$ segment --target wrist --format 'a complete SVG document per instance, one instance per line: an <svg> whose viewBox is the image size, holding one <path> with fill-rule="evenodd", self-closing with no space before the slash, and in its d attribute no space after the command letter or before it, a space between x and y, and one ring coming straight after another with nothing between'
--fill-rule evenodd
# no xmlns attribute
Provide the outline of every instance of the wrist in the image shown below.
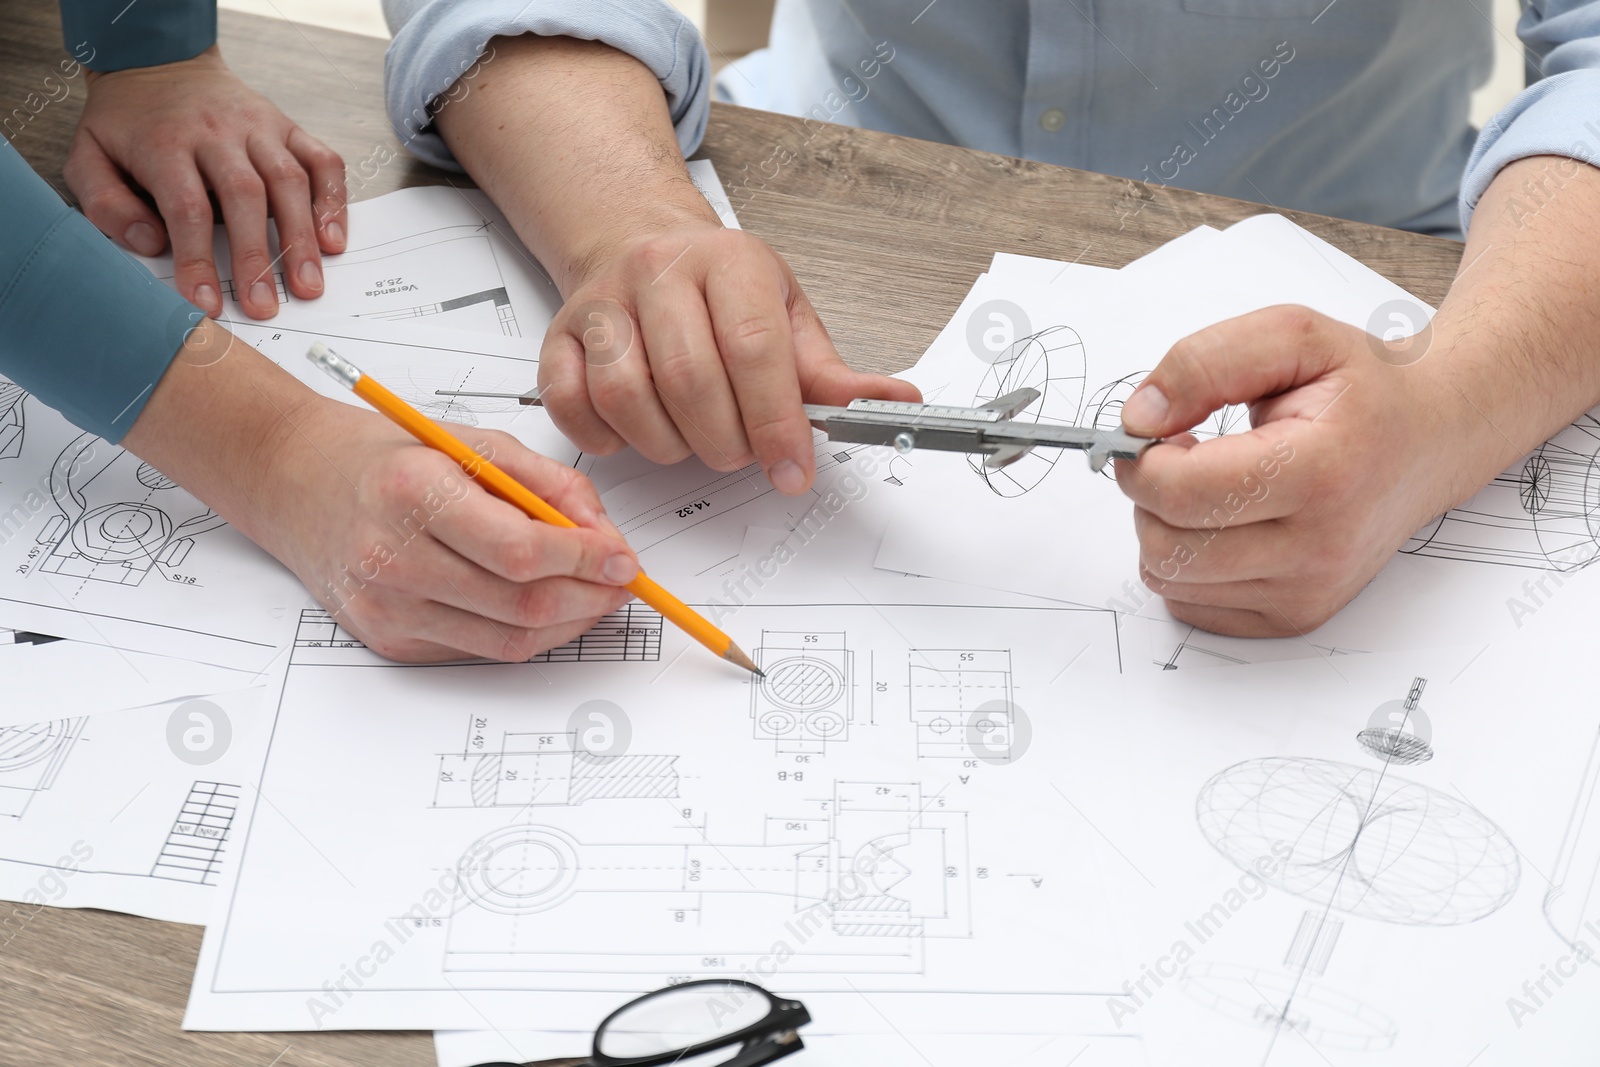
<svg viewBox="0 0 1600 1067"><path fill-rule="evenodd" d="M91 69L86 70L86 85L91 87L104 78L124 78L152 72L176 72L186 70L227 70L218 45L214 44L201 52L187 59L144 67L132 67L111 71L98 71Z"/></svg>
<svg viewBox="0 0 1600 1067"><path fill-rule="evenodd" d="M1438 483L1446 496L1438 510L1458 505L1561 428L1564 419L1551 424L1544 387L1501 340L1475 329L1456 330L1456 324L1441 316L1428 354L1407 371L1415 374L1421 431L1430 438L1435 468L1448 475Z"/></svg>
<svg viewBox="0 0 1600 1067"><path fill-rule="evenodd" d="M564 298L570 298L572 294L602 273L633 242L668 232L706 228L719 230L724 228L715 212L692 184L688 183L693 199L664 205L657 203L647 212L624 216L608 226L594 230L561 254L555 280Z"/></svg>

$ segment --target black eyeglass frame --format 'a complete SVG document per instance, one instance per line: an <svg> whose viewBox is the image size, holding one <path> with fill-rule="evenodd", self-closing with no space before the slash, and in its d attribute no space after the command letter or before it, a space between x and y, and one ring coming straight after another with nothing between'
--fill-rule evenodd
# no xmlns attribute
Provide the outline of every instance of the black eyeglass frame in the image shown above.
<svg viewBox="0 0 1600 1067"><path fill-rule="evenodd" d="M629 1001L608 1015L597 1027L590 1057L581 1067L657 1067L736 1045L744 1046L732 1058L721 1062L715 1067L760 1067L805 1048L797 1030L812 1021L808 1011L801 1002L779 998L761 986L738 979L701 979L665 987ZM770 1010L761 1020L719 1037L662 1053L638 1057L611 1057L600 1051L600 1043L609 1024L619 1016L644 1002L688 988L709 985L740 987L767 1000ZM482 1064L477 1067L529 1067L533 1065L499 1062Z"/></svg>
<svg viewBox="0 0 1600 1067"><path fill-rule="evenodd" d="M740 979L702 979L669 986L632 1000L606 1017L598 1026L589 1063L591 1067L656 1067L735 1045L744 1045L740 1052L716 1067L758 1067L798 1051L804 1047L797 1030L811 1021L808 1010L798 1001L781 999L762 987ZM623 1014L652 999L675 994L684 989L709 985L738 987L767 1000L770 1009L763 1018L734 1032L668 1052L639 1057L618 1058L605 1055L599 1046L610 1023Z"/></svg>

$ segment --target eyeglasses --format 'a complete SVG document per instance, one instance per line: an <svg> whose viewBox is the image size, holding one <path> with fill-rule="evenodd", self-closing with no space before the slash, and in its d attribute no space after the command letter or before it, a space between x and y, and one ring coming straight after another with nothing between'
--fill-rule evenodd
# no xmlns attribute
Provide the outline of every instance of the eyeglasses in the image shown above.
<svg viewBox="0 0 1600 1067"><path fill-rule="evenodd" d="M728 1058L709 1063L705 1067L759 1067L803 1049L797 1030L811 1020L806 1008L798 1001L779 999L758 985L738 980L709 979L682 983L642 996L622 1006L598 1024L591 1055L584 1067L654 1067L737 1046ZM479 1064L479 1067L529 1067L507 1063Z"/></svg>

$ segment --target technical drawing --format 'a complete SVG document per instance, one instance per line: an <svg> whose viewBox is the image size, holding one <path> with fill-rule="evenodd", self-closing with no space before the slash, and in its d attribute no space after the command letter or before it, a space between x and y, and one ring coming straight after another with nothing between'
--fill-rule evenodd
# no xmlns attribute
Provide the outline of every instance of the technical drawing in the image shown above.
<svg viewBox="0 0 1600 1067"><path fill-rule="evenodd" d="M0 460L15 458L21 453L24 439L25 425L24 402L29 394L16 384L0 378Z"/></svg>
<svg viewBox="0 0 1600 1067"><path fill-rule="evenodd" d="M1102 387L1091 396L1084 410L1084 424L1102 429L1116 431L1122 428L1121 412L1125 402L1148 375L1150 371L1142 371L1122 377ZM1216 412L1209 418L1189 432L1202 440L1221 436L1231 432L1248 418L1248 408L1243 405L1228 405ZM1114 468L1108 466L1099 473L1103 476L1115 481Z"/></svg>
<svg viewBox="0 0 1600 1067"><path fill-rule="evenodd" d="M1357 734L1357 741L1369 754L1389 764L1412 765L1430 760L1434 754L1428 739L1429 721L1419 702L1427 680L1419 677L1414 680L1405 700L1389 700L1375 711L1368 727Z"/></svg>
<svg viewBox="0 0 1600 1067"><path fill-rule="evenodd" d="M357 317L369 317L390 320L401 320L448 313L483 304L490 304L503 333L509 336L520 336L514 311L507 291L503 286L436 303L365 314Z"/></svg>
<svg viewBox="0 0 1600 1067"><path fill-rule="evenodd" d="M498 745L488 744L486 720L475 717L469 743L481 746L473 751L440 755L433 807L522 807L538 805L578 805L598 799L677 798L678 792L677 756L632 754L600 755L583 750L572 732L501 732Z"/></svg>
<svg viewBox="0 0 1600 1067"><path fill-rule="evenodd" d="M1081 336L1067 326L1055 326L1017 340L990 367L974 396L973 406L981 406L1018 389L1031 388L1040 391L1041 398L1014 417L1019 422L1077 425L1082 410L1088 377L1085 349ZM968 456L968 464L998 496L1018 497L1038 487L1064 453L1061 449L1035 449L1000 468L987 466L982 456Z"/></svg>
<svg viewBox="0 0 1600 1067"><path fill-rule="evenodd" d="M462 319L473 318L478 326L491 325L507 336L522 336L501 270L485 223L477 226L462 225L448 226L351 252L323 262L327 290L360 294L376 308L357 316L396 320L445 315L451 328L473 328ZM296 300L288 292L282 270L272 274L279 303ZM462 293L451 299L418 302L416 293ZM238 300L234 283L229 279L221 281L223 292L231 299ZM469 278L457 274L465 263L474 268Z"/></svg>
<svg viewBox="0 0 1600 1067"><path fill-rule="evenodd" d="M1238 665L1259 662L1282 655L1253 641L1222 637L1191 625L1139 617L1138 622L1150 632L1150 662L1163 670L1169 670ZM1361 650L1309 643L1309 647L1317 654L1324 657L1361 654ZM1297 655L1308 645L1302 644L1292 654Z"/></svg>
<svg viewBox="0 0 1600 1067"><path fill-rule="evenodd" d="M241 792L239 785L195 780L150 871L151 876L203 885L217 885L225 847L228 841Z"/></svg>
<svg viewBox="0 0 1600 1067"><path fill-rule="evenodd" d="M1016 723L1010 654L1009 650L915 649L908 652L910 717L915 725L918 758L970 758L979 751L993 762L1008 762Z"/></svg>
<svg viewBox="0 0 1600 1067"><path fill-rule="evenodd" d="M795 939L795 957L784 962L785 972L917 973L929 939L972 936L966 814L932 806L915 783L838 782L827 800L811 801L806 812L763 819L762 841L753 844L713 841L697 826L664 827L656 841L594 842L551 824L524 824L492 830L466 848L455 870L458 893L445 941L447 971L656 971L663 966L702 972L710 954L733 972L772 952L772 936L787 929ZM596 951L592 922L614 929L621 921L658 921L647 951ZM727 935L728 945L716 948L719 920L746 927L753 917L764 918L768 931Z"/></svg>
<svg viewBox="0 0 1600 1067"><path fill-rule="evenodd" d="M1282 1030L1291 1029L1314 1045L1367 1051L1388 1049L1399 1035L1394 1020L1330 985L1323 977L1344 922L1332 913L1409 926L1447 926L1476 922L1497 911L1513 897L1521 880L1517 848L1494 822L1463 799L1397 776L1393 766L1431 757L1432 748L1410 722L1427 680L1414 679L1396 724L1360 731L1361 748L1383 761L1376 769L1322 759L1281 757L1248 760L1229 767L1205 783L1196 799L1196 819L1206 840L1236 867L1310 902L1284 958L1285 971L1236 964L1200 963L1186 967L1179 980L1191 997L1225 1015L1269 1031L1268 1060ZM1380 705L1371 720L1392 722L1390 703Z"/></svg>
<svg viewBox="0 0 1600 1067"><path fill-rule="evenodd" d="M22 818L38 793L52 788L88 718L79 717L0 728L0 817Z"/></svg>
<svg viewBox="0 0 1600 1067"><path fill-rule="evenodd" d="M1270 969L1220 963L1197 963L1184 970L1184 987L1192 998L1233 1020L1275 1030L1285 1028L1295 1030L1315 1046L1356 1051L1381 1051L1392 1046L1399 1032L1389 1016L1320 981ZM1281 1014L1271 1008L1276 1004L1293 1004Z"/></svg>
<svg viewBox="0 0 1600 1067"><path fill-rule="evenodd" d="M751 676L751 714L756 739L773 740L776 753L825 753L828 742L846 741L853 716L852 652L846 647L844 633L806 633L763 630L761 645L754 650L753 659L765 676Z"/></svg>
<svg viewBox="0 0 1600 1067"><path fill-rule="evenodd" d="M1585 568L1600 555L1600 423L1586 414L1540 447L1517 468L1499 475L1465 504L1438 517L1400 549L1404 553L1458 561L1568 572Z"/></svg>
<svg viewBox="0 0 1600 1067"><path fill-rule="evenodd" d="M1477 921L1509 901L1518 886L1519 864L1514 846L1494 823L1462 799L1379 770L1319 759L1273 757L1236 764L1207 783L1195 806L1202 833L1219 852L1245 870L1276 841L1291 842L1295 853L1268 882L1308 900L1349 914L1397 924L1443 926Z"/></svg>
<svg viewBox="0 0 1600 1067"><path fill-rule="evenodd" d="M588 662L654 662L660 660L663 620L659 612L639 602L631 602L603 617L590 630L564 645L550 649L531 658L531 663ZM366 647L361 641L338 624L325 609L307 609L302 611L295 642L296 649L349 649Z"/></svg>
<svg viewBox="0 0 1600 1067"><path fill-rule="evenodd" d="M153 467L88 433L75 438L56 460L50 471L50 492L61 513L49 521L35 540L52 548L34 570L121 585L140 585L154 568L181 566L194 546L194 537L225 525L225 521Z"/></svg>
<svg viewBox="0 0 1600 1067"><path fill-rule="evenodd" d="M1559 851L1551 885L1544 898L1543 910L1552 928L1570 946L1577 949L1581 943L1593 946L1593 931L1600 926L1600 732L1596 733Z"/></svg>

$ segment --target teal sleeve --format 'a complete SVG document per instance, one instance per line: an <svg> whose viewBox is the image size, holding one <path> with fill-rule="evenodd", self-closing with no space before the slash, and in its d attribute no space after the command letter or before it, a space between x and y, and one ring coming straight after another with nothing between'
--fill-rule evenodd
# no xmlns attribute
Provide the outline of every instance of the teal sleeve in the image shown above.
<svg viewBox="0 0 1600 1067"><path fill-rule="evenodd" d="M189 331L200 322L204 315L112 244L82 216L69 208L8 143L0 143L0 373L81 427L115 443L131 427Z"/></svg>
<svg viewBox="0 0 1600 1067"><path fill-rule="evenodd" d="M89 69L102 72L169 63L191 58L217 42L217 0L99 0L60 0L64 42L68 52Z"/></svg>

